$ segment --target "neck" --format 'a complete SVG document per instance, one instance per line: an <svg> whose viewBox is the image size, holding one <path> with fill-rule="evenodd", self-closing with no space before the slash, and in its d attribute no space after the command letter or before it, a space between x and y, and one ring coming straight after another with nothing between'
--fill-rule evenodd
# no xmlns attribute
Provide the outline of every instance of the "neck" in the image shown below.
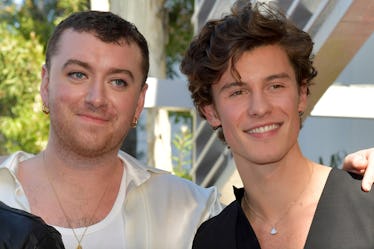
<svg viewBox="0 0 374 249"><path fill-rule="evenodd" d="M290 158L285 157L282 161L276 163L265 165L256 165L252 164L242 165L238 165L238 170L242 179L246 196L250 204L250 208L260 216L270 222L277 221L289 207L291 203L292 203L301 199L311 180L311 178L313 163L311 162L300 154L299 156L294 156Z"/></svg>
<svg viewBox="0 0 374 249"><path fill-rule="evenodd" d="M80 196L91 195L95 195L95 191L91 191L94 189L101 189L110 182L115 185L120 183L121 178L123 171L122 161L118 158L117 153L113 153L106 155L102 155L101 158L90 158L84 157L70 153L55 150L53 146L47 146L46 150L42 152L44 159L45 168L46 172L57 187L62 186L69 188L71 187L71 191L81 191Z"/></svg>
<svg viewBox="0 0 374 249"><path fill-rule="evenodd" d="M100 168L109 168L108 165L117 165L121 163L117 155L119 148L100 153L94 153L94 152L89 155L85 155L65 147L66 146L58 146L58 144L49 141L44 153L46 154L48 160L53 161L53 165L60 166L63 168L71 168L77 172L80 170L84 171L88 169L91 171L100 171Z"/></svg>
<svg viewBox="0 0 374 249"><path fill-rule="evenodd" d="M102 165L96 164L91 167L78 165L82 160L77 160L60 158L58 153L56 154L47 149L41 153L40 157L43 162L43 176L47 181L47 187L54 191L49 191L49 195L53 194L50 199L55 200L53 205L59 207L60 211L59 219L51 218L47 217L51 224L64 224L62 225L71 228L78 227L86 227L103 219L110 211L116 199L119 190L123 172L124 169L121 162L116 155L116 160L108 160L108 165ZM114 164L109 164L111 161ZM78 163L75 165L72 163Z"/></svg>
<svg viewBox="0 0 374 249"><path fill-rule="evenodd" d="M118 159L117 155L121 145L121 143L117 144L117 146L107 147L109 146L96 146L92 144L87 144L87 145L75 143L73 144L68 143L57 137L55 133L51 130L46 149L46 153L51 157L66 166L73 165L74 169L81 168L83 169L86 168L92 169L98 167L104 166L109 164L113 165Z"/></svg>

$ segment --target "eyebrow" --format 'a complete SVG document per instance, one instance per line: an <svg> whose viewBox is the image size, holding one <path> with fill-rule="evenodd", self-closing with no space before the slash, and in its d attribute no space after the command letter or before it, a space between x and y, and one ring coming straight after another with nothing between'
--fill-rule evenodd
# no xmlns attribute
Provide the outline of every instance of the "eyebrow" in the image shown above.
<svg viewBox="0 0 374 249"><path fill-rule="evenodd" d="M133 74L130 70L124 69L113 68L112 70L111 68L110 72L109 70L110 74L126 74L130 77L133 82L135 79Z"/></svg>
<svg viewBox="0 0 374 249"><path fill-rule="evenodd" d="M64 63L63 68L65 68L69 66L70 65L77 65L82 67L88 70L93 71L92 67L87 63L76 59L70 59ZM129 76L133 82L135 80L134 77L133 73L129 70L125 69L113 68L109 70L110 75L111 74L124 74L129 75Z"/></svg>
<svg viewBox="0 0 374 249"><path fill-rule="evenodd" d="M237 81L233 82L226 84L221 88L220 89L219 91L220 93L226 90L227 89L234 87L237 87L245 85L245 83L240 81Z"/></svg>
<svg viewBox="0 0 374 249"><path fill-rule="evenodd" d="M291 79L291 77L286 73L278 73L280 74L276 74L270 75L264 78L264 81L270 81L278 79ZM245 83L241 81L236 81L224 85L219 91L220 92L222 92L226 90L227 89L234 87L239 87L245 85Z"/></svg>
<svg viewBox="0 0 374 249"><path fill-rule="evenodd" d="M63 65L63 68L65 68L71 65L78 65L87 69L91 69L90 65L89 64L79 60L75 59L71 59L67 60Z"/></svg>
<svg viewBox="0 0 374 249"><path fill-rule="evenodd" d="M277 79L291 79L290 75L286 73L281 73L277 74L271 75L265 78L265 81L269 81Z"/></svg>

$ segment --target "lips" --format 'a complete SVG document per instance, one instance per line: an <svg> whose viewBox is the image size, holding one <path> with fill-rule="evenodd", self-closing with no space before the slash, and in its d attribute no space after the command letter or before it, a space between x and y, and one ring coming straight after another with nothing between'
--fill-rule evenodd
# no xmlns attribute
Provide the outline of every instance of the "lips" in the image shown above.
<svg viewBox="0 0 374 249"><path fill-rule="evenodd" d="M249 130L247 132L251 134L260 134L268 132L276 129L280 127L280 124L274 123L276 124L271 124L257 127Z"/></svg>
<svg viewBox="0 0 374 249"><path fill-rule="evenodd" d="M99 116L100 115L96 115L84 113L83 114L79 114L77 115L85 119L89 119L95 121L101 122L105 122L109 120L107 117Z"/></svg>

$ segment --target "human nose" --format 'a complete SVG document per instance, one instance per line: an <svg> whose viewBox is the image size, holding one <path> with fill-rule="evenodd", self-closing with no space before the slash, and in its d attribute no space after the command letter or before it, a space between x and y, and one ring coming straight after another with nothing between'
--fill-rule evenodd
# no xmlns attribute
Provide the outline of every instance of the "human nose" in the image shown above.
<svg viewBox="0 0 374 249"><path fill-rule="evenodd" d="M249 106L248 111L250 116L260 117L265 115L270 112L271 106L271 105L266 95L261 91L252 91L249 102Z"/></svg>
<svg viewBox="0 0 374 249"><path fill-rule="evenodd" d="M99 107L105 105L106 101L106 96L105 87L102 80L95 80L89 84L88 89L85 100L87 104L89 104L95 107Z"/></svg>

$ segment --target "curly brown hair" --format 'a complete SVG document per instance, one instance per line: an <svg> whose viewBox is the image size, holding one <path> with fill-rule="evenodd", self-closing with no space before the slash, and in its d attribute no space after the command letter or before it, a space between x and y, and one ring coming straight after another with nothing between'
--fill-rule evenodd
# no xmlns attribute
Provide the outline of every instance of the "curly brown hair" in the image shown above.
<svg viewBox="0 0 374 249"><path fill-rule="evenodd" d="M318 74L313 65L312 54L313 46L313 42L309 34L301 30L285 17L283 13L276 8L266 4L258 2L254 5L247 1L237 1L231 9L231 14L227 15L220 19L208 21L203 27L200 32L192 41L181 63L181 71L187 76L192 99L200 115L205 118L202 112L202 107L213 103L211 88L212 84L216 83L227 69L231 65L231 73L236 79L240 80L240 76L235 67L235 63L239 60L240 56L245 52L261 46L277 44L281 46L286 52L295 72L296 79L299 86L304 85L308 86L308 94L312 79Z"/></svg>

